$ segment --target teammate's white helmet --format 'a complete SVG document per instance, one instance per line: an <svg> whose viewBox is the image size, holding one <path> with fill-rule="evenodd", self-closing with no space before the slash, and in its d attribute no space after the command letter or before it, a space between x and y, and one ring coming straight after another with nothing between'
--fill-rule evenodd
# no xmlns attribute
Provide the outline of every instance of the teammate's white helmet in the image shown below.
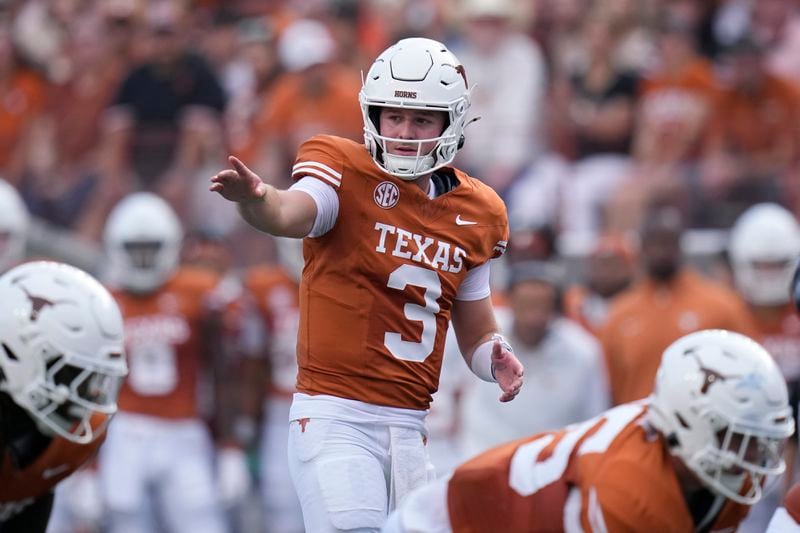
<svg viewBox="0 0 800 533"><path fill-rule="evenodd" d="M780 305L789 301L790 287L796 261L800 255L800 226L794 216L781 206L771 203L762 203L751 207L738 218L731 232L729 251L733 269L734 280L738 290L748 302L757 305Z"/></svg>
<svg viewBox="0 0 800 533"><path fill-rule="evenodd" d="M117 409L116 401L120 385L127 371L124 355L123 322L118 306L106 289L87 273L66 264L38 260L15 267L0 278L0 389L31 415L43 431L79 443L89 443L101 433L104 424L93 429L91 419L96 414L105 415L103 422L107 422Z"/></svg>
<svg viewBox="0 0 800 533"><path fill-rule="evenodd" d="M756 342L741 334L723 330L705 330L692 333L677 340L665 350L657 375L654 392L650 398L650 415L652 423L664 436L672 454L680 458L708 488L736 502L751 505L761 499L765 477L784 472L783 447L794 430L794 422L784 379L770 354Z"/></svg>
<svg viewBox="0 0 800 533"><path fill-rule="evenodd" d="M28 211L17 190L5 180L0 179L0 272L5 271L21 261L24 257L29 221Z"/></svg>
<svg viewBox="0 0 800 533"><path fill-rule="evenodd" d="M359 97L364 123L365 143L375 162L382 170L402 179L411 180L451 163L462 144L467 112L470 106L470 92L463 67L458 59L441 43L427 38L407 38L399 41L379 55L365 77ZM399 140L383 136L379 132L379 107L389 107L446 112L448 118L444 132L437 138L417 140L417 154L413 156L388 155L385 142ZM422 144L434 140L438 142L430 153L421 153Z"/></svg>
<svg viewBox="0 0 800 533"><path fill-rule="evenodd" d="M104 238L106 250L109 260L109 272L110 282L133 292L145 293L154 291L164 284L174 273L178 265L183 234L180 222L174 211L165 200L155 194L147 192L141 192L128 195L112 211L106 224Z"/></svg>

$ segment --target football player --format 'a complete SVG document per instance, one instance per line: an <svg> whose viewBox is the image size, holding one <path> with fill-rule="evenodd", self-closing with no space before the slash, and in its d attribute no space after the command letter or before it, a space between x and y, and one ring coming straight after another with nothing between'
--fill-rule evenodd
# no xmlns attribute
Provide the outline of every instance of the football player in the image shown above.
<svg viewBox="0 0 800 533"><path fill-rule="evenodd" d="M111 531L152 531L160 526L169 531L214 532L227 531L222 505L243 496L247 489L248 475L244 453L233 447L221 447L218 452L208 424L221 400L214 397L214 380L225 380L219 373L221 352L217 289L219 277L208 268L196 269L178 266L183 229L171 206L156 194L141 192L125 197L112 211L106 225L104 238L108 257L108 279L123 315L130 372L120 392L120 412L99 458L99 477ZM227 494L218 494L218 488L226 489Z"/></svg>
<svg viewBox="0 0 800 533"><path fill-rule="evenodd" d="M683 336L664 350L653 394L647 399L618 406L591 420L505 444L467 461L448 479L439 480L411 494L400 509L391 515L384 532L473 532L618 531L699 532L735 530L753 504L761 499L768 477L781 474L785 467L781 451L795 429L785 383L769 352L747 336L724 330L704 330Z"/></svg>
<svg viewBox="0 0 800 533"><path fill-rule="evenodd" d="M0 532L45 532L52 506L54 486L94 455L104 438L106 425L117 410L117 396L120 384L127 371L123 348L123 326L119 308L107 290L88 274L71 266L54 262L38 261L17 266L0 277L0 432Z"/></svg>
<svg viewBox="0 0 800 533"><path fill-rule="evenodd" d="M300 146L291 176L298 181L288 190L279 190L263 181L236 158L230 157L231 168L212 177L210 189L237 203L241 216L254 227L274 235L303 238L306 261L300 285L300 321L297 350L299 370L290 414L289 467L303 510L306 531L323 532L354 529L373 532L382 526L389 509L429 476L424 419L439 378L449 318L452 322L464 359L478 377L500 385L500 401L512 401L522 385L522 366L498 333L490 300L489 261L504 253L508 238L506 207L495 192L483 183L450 166L463 140L471 96L464 67L443 44L422 37L399 40L378 57L366 75L359 97L365 126L365 144L330 136L315 136Z"/></svg>
<svg viewBox="0 0 800 533"><path fill-rule="evenodd" d="M761 203L753 206L740 215L730 232L729 255L736 289L745 301L760 335L759 340L775 359L787 382L790 400L797 421L797 405L800 398L800 320L791 303L790 287L796 261L800 254L800 225L789 211L775 203ZM788 450L789 468L785 479L787 487L791 484L796 450L795 438Z"/></svg>

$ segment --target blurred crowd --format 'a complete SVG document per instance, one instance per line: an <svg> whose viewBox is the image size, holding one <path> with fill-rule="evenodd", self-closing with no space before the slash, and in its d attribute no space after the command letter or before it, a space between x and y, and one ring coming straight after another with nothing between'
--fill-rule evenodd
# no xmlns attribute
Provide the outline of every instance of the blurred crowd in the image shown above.
<svg viewBox="0 0 800 533"><path fill-rule="evenodd" d="M184 234L181 262L239 282L252 296L266 332L250 350L269 352L268 369L242 373L272 397L262 438L250 424L263 413L255 404L235 432L254 453L264 495L261 513L274 513L278 533L298 530L288 473L282 472L286 441L281 429L293 385L297 251L244 225L232 207L207 191L209 177L227 165L226 156L233 153L278 187L289 186L294 153L301 142L318 132L363 140L363 122L357 99L361 74L384 47L404 36L427 36L447 43L466 67L476 122L470 125L455 164L495 188L507 202L512 235L507 258L494 269L497 303L504 307L500 322L526 367L526 385L516 402L501 407L489 397L497 392L460 376L465 366L449 353L430 420L432 454L444 470L471 454L501 442L590 417L606 407L648 395L662 349L691 330L718 327L740 331L763 340L777 358L796 395L800 378L800 320L791 317L787 302L734 268L751 260L752 242L766 246L756 260L779 275L800 253L800 23L799 0L0 0L0 176L17 190L31 219L27 245L33 255L55 256L101 274L107 265L100 251L112 241L106 219L121 200L133 192L153 192L174 211ZM755 212L771 222L728 244L729 230ZM537 414L530 407L544 403L554 406Z"/></svg>

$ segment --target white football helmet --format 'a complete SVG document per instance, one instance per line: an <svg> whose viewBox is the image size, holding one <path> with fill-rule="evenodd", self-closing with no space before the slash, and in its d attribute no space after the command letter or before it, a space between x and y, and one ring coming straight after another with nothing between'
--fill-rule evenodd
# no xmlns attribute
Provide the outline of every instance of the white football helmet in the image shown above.
<svg viewBox="0 0 800 533"><path fill-rule="evenodd" d="M109 259L108 270L109 282L136 293L147 293L158 289L174 274L179 262L183 232L179 219L168 203L156 194L145 192L141 192L128 195L112 211L106 224L104 238L106 250Z"/></svg>
<svg viewBox="0 0 800 533"><path fill-rule="evenodd" d="M657 375L654 392L649 399L651 423L663 434L672 454L678 457L708 488L725 497L743 504L752 505L760 499L767 476L779 475L784 471L783 450L786 441L794 433L794 423L785 380L770 354L756 342L741 334L723 330L704 330L689 334L677 340L665 350Z"/></svg>
<svg viewBox="0 0 800 533"><path fill-rule="evenodd" d="M92 441L101 434L105 423L93 428L92 416L102 414L106 423L116 411L119 388L127 370L124 354L123 323L119 308L107 290L91 276L75 267L55 262L37 261L15 267L0 278L0 391L5 392L34 419L41 430L48 435L57 435L73 442L84 444Z"/></svg>
<svg viewBox="0 0 800 533"><path fill-rule="evenodd" d="M463 143L467 112L470 106L470 92L463 67L457 58L441 43L427 38L407 38L399 41L379 55L364 78L359 98L363 116L365 143L374 161L383 171L405 180L411 180L451 163ZM418 147L416 156L403 156L387 154L386 142L400 140L383 136L379 132L379 107L389 107L446 112L448 118L445 129L439 137L406 142L416 142ZM422 143L437 141L435 147L428 153L421 153Z"/></svg>
<svg viewBox="0 0 800 533"><path fill-rule="evenodd" d="M29 222L29 216L26 206L16 189L4 180L0 179L0 273L19 263L24 258Z"/></svg>
<svg viewBox="0 0 800 533"><path fill-rule="evenodd" d="M735 283L739 291L748 302L757 305L780 305L788 302L790 297L790 286L796 261L800 255L800 226L794 216L781 206L771 203L763 203L752 206L737 219L731 233L729 248Z"/></svg>

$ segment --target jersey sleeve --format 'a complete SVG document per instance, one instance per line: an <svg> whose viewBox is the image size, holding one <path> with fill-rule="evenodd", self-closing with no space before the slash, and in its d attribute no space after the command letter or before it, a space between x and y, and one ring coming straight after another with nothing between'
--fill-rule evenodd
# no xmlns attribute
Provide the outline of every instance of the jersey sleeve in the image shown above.
<svg viewBox="0 0 800 533"><path fill-rule="evenodd" d="M319 135L311 138L303 143L298 150L297 156L292 171L292 179L296 181L306 176L315 178L331 186L337 190L341 187L344 168L344 155L341 148L336 144L335 137Z"/></svg>

